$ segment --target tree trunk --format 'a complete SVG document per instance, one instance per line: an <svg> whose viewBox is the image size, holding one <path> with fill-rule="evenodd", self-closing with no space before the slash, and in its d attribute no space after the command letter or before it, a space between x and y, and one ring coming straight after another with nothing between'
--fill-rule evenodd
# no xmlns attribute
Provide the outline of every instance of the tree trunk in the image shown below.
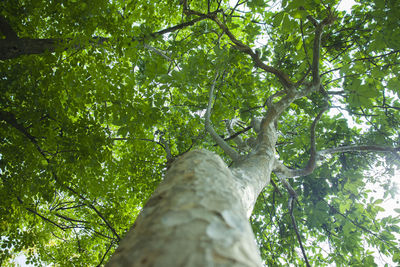
<svg viewBox="0 0 400 267"><path fill-rule="evenodd" d="M107 266L200 266L262 266L261 260L252 230L249 222L249 218L258 195L269 182L273 161L273 153L261 155L253 155L230 170L220 157L211 152L204 150L196 150L187 153L176 161L169 170L164 180L155 191L136 221L134 225L123 240L113 256Z"/></svg>

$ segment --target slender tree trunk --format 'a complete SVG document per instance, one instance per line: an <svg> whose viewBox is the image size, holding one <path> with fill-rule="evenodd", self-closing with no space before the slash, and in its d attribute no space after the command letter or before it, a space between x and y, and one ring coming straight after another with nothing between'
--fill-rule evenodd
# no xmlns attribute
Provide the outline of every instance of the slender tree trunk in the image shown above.
<svg viewBox="0 0 400 267"><path fill-rule="evenodd" d="M249 218L258 195L269 182L273 163L273 153L259 155L255 154L230 170L220 157L211 152L204 150L196 150L187 153L176 161L168 171L165 179L156 190L137 219L133 227L123 240L107 266L194 266L262 266L261 260L252 230L249 222Z"/></svg>

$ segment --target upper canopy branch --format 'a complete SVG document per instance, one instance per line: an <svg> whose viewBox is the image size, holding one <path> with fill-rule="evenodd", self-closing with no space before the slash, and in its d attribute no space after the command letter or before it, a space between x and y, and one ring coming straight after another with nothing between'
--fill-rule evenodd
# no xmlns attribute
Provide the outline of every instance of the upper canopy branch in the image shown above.
<svg viewBox="0 0 400 267"><path fill-rule="evenodd" d="M314 40L313 49L312 73L312 82L313 86L318 87L320 84L320 68L319 64L320 60L320 52L321 38L323 30L326 24L327 25L330 20L323 20L322 22L317 24L316 27Z"/></svg>
<svg viewBox="0 0 400 267"><path fill-rule="evenodd" d="M282 71L276 68L270 66L266 64L260 59L259 55L252 50L249 46L243 43L236 38L225 24L218 19L217 15L217 11L208 14L204 14L200 12L184 8L184 13L188 15L196 15L200 17L207 18L215 22L222 31L227 35L234 45L235 48L251 56L255 65L260 68L267 72L274 74L285 88L293 87L293 84L288 75Z"/></svg>
<svg viewBox="0 0 400 267"><path fill-rule="evenodd" d="M0 30L6 37L6 39L0 39L0 60L5 60L18 57L22 55L41 54L46 51L55 52L57 47L61 45L66 49L71 48L78 50L82 48L82 45L70 45L72 39L68 38L44 38L40 39L24 38L19 38L17 34L8 23L4 17L0 16ZM162 35L168 33L174 32L180 29L193 25L198 22L207 18L203 17L199 17L192 20L187 21L144 36L138 37L132 37L132 41L138 40L139 41L143 41L148 38L151 39ZM110 40L109 38L96 36L89 41L90 44L95 46L100 45ZM161 55L165 58L165 55Z"/></svg>
<svg viewBox="0 0 400 267"><path fill-rule="evenodd" d="M321 38L323 31L324 27L333 23L336 18L330 9L328 11L328 15L325 19L320 22L318 22L315 18L310 15L307 16L307 18L315 27L315 31L313 47L313 54L312 63L310 69L296 85L301 85L311 69L312 78L312 82L306 89L304 93L305 95L311 92L319 89L320 85L320 66L321 42ZM302 6L300 9L305 10Z"/></svg>

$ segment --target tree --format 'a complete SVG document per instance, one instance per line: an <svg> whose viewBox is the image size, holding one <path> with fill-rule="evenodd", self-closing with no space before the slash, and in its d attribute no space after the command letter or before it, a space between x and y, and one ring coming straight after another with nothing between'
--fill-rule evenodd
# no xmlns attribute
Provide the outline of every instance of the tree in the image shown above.
<svg viewBox="0 0 400 267"><path fill-rule="evenodd" d="M1 263L6 263L22 250L28 257L28 262L40 265L52 263L64 266L104 265L119 245L109 265L127 264L169 266L220 266L301 265L376 266L373 249L399 263L399 215L377 219L383 200L395 195L394 181L381 174L392 175L399 162L400 140L399 68L400 36L398 30L399 2L370 0L354 5L351 13L337 10L338 0L277 1L97 1L87 2L67 1L62 3L35 1L5 1L1 3L0 23L3 36L0 40L1 61L0 130ZM384 189L384 196L374 200L366 187L372 183Z"/></svg>

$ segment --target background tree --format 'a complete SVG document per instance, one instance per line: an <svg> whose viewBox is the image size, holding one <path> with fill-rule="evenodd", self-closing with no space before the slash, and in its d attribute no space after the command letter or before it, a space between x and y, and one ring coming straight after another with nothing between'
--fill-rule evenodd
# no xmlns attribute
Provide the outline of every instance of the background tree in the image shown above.
<svg viewBox="0 0 400 267"><path fill-rule="evenodd" d="M0 40L1 75L0 116L1 263L6 264L17 252L24 251L32 264L54 263L64 266L102 265L107 261L168 169L177 171L176 157L196 148L204 148L218 153L227 164L237 168L245 159L259 154L268 155L273 173L268 186L269 175L263 177L264 188L257 201L250 219L264 263L273 266L290 264L374 266L373 248L399 263L399 215L376 219L382 202L395 194L394 182L375 172L392 175L399 160L399 54L400 50L399 1L363 1L353 6L351 14L336 10L338 2L333 0L281 1L123 1L56 1L1 1L0 25L3 36ZM372 199L366 187L368 182L383 188L385 193L382 199ZM194 155L200 159L200 152L190 152L180 162Z"/></svg>

